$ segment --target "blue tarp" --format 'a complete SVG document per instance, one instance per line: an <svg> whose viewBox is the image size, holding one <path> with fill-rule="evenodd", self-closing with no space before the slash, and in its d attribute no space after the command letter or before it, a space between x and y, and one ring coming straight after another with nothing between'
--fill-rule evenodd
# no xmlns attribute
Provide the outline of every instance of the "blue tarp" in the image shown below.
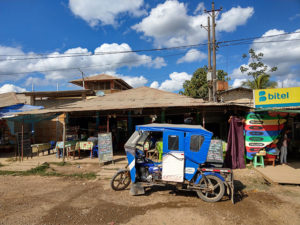
<svg viewBox="0 0 300 225"><path fill-rule="evenodd" d="M18 105L14 105L0 108L0 119L6 119L12 117L14 117L15 114L19 112L31 111L45 108L42 106L36 106L21 104L16 104Z"/></svg>
<svg viewBox="0 0 300 225"><path fill-rule="evenodd" d="M45 120L51 120L55 118L61 114L62 113L57 113L53 114L39 114L25 115L21 115L13 117L3 118L6 119L8 121L22 122L27 123L36 123Z"/></svg>

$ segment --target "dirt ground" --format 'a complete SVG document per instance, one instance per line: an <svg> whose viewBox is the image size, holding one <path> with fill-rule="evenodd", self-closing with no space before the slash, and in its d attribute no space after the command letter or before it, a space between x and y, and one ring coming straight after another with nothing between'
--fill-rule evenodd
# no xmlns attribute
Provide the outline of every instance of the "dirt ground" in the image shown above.
<svg viewBox="0 0 300 225"><path fill-rule="evenodd" d="M169 187L160 187L148 188L146 194L142 196L131 196L128 190L116 192L110 188L109 179L119 167L125 165L123 163L101 167L98 165L75 165L71 164L63 166L51 165L51 169L66 174L82 169L89 171L97 172L97 178L90 180L70 177L42 176L18 176L4 175L0 176L0 224L10 225L23 224L105 224L113 225L118 224L160 224L164 225L171 224L278 224L300 224L300 186L276 186L268 184L257 172L251 169L235 170L235 184L237 191L236 199L237 203L233 205L225 196L222 201L215 203L207 203L197 198L196 194L191 192L177 191Z"/></svg>

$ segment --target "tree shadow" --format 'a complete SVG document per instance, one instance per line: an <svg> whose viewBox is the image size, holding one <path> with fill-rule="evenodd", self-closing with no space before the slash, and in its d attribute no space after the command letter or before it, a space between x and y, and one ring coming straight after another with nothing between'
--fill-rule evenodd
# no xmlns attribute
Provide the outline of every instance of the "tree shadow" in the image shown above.
<svg viewBox="0 0 300 225"><path fill-rule="evenodd" d="M248 196L243 190L247 187L239 180L234 180L234 190L235 188L234 197L234 203L237 203L248 197Z"/></svg>

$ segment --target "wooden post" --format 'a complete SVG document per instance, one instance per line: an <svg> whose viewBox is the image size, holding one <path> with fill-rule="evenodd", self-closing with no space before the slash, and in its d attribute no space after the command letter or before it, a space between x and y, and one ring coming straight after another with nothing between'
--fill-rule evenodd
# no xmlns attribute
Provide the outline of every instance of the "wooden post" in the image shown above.
<svg viewBox="0 0 300 225"><path fill-rule="evenodd" d="M107 115L107 134L109 131L109 115Z"/></svg>
<svg viewBox="0 0 300 225"><path fill-rule="evenodd" d="M22 132L21 137L21 161L23 161L23 157L24 143L24 120L22 123L22 129L21 127Z"/></svg>
<svg viewBox="0 0 300 225"><path fill-rule="evenodd" d="M165 109L163 108L161 112L161 123L165 123Z"/></svg>
<svg viewBox="0 0 300 225"><path fill-rule="evenodd" d="M66 132L66 124L64 123L66 123L65 119L65 115L64 114L63 128L63 162L65 162L65 146Z"/></svg>
<svg viewBox="0 0 300 225"><path fill-rule="evenodd" d="M128 129L129 137L132 133L132 120L131 111L128 111Z"/></svg>
<svg viewBox="0 0 300 225"><path fill-rule="evenodd" d="M200 124L200 118L198 110L196 113L196 123L197 125Z"/></svg>
<svg viewBox="0 0 300 225"><path fill-rule="evenodd" d="M100 113L99 112L100 111L96 112L96 129L99 133L100 118Z"/></svg>
<svg viewBox="0 0 300 225"><path fill-rule="evenodd" d="M202 114L202 125L204 129L205 127L205 111L203 111Z"/></svg>

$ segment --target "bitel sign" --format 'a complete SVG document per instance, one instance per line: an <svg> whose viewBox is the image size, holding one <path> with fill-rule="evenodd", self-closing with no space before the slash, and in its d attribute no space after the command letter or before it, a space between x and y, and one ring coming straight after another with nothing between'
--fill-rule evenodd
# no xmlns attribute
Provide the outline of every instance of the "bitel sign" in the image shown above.
<svg viewBox="0 0 300 225"><path fill-rule="evenodd" d="M264 108L281 107L296 106L300 106L300 87L293 87L291 88L287 88L267 89L263 89L253 90L255 108Z"/></svg>

